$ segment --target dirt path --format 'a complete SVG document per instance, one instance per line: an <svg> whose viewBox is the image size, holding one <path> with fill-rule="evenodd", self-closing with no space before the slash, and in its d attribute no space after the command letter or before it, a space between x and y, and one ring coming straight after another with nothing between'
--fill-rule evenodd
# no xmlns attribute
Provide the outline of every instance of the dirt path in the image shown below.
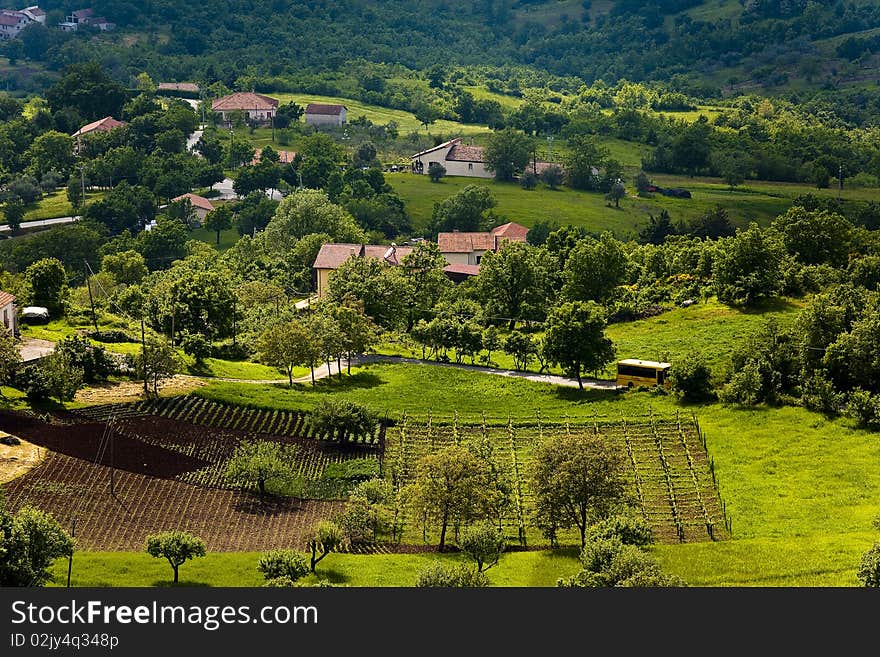
<svg viewBox="0 0 880 657"><path fill-rule="evenodd" d="M134 380L116 383L94 384L80 390L76 393L75 401L91 404L117 403L137 401L143 399L143 381ZM177 375L161 382L159 387L160 395L167 395L184 394L208 384L206 380L195 377L183 375Z"/></svg>

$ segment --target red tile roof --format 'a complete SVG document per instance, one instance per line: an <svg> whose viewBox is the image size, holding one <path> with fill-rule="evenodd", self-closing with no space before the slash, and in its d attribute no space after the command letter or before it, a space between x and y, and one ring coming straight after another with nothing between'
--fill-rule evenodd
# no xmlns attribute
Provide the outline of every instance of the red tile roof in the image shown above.
<svg viewBox="0 0 880 657"><path fill-rule="evenodd" d="M16 301L16 297L9 293L4 291L0 291L0 308L7 306L7 305Z"/></svg>
<svg viewBox="0 0 880 657"><path fill-rule="evenodd" d="M526 242L526 237L529 230L527 227L518 224L514 222L510 222L492 229L491 233L496 236L510 240L522 242Z"/></svg>
<svg viewBox="0 0 880 657"><path fill-rule="evenodd" d="M561 163L551 162L538 161L527 164L526 169L534 171L535 173L539 175L546 169L552 166L558 167L560 169L564 171L564 167Z"/></svg>
<svg viewBox="0 0 880 657"><path fill-rule="evenodd" d="M445 160L450 161L477 162L483 162L483 148L479 146L466 146L459 143L454 145L447 154Z"/></svg>
<svg viewBox="0 0 880 657"><path fill-rule="evenodd" d="M444 267L443 272L449 274L458 274L468 276L475 276L479 274L480 270L480 265L476 265L453 263L455 264L450 264Z"/></svg>
<svg viewBox="0 0 880 657"><path fill-rule="evenodd" d="M71 16L79 19L92 17L94 14L93 9L89 8L73 11L72 10Z"/></svg>
<svg viewBox="0 0 880 657"><path fill-rule="evenodd" d="M217 99L212 102L212 111L260 110L265 111L275 109L279 106L279 101L273 98L260 94L249 92L239 92Z"/></svg>
<svg viewBox="0 0 880 657"><path fill-rule="evenodd" d="M197 84L188 82L176 83L163 82L158 85L158 90L183 91L197 93L201 90Z"/></svg>
<svg viewBox="0 0 880 657"><path fill-rule="evenodd" d="M193 206L199 208L209 211L213 211L215 207L207 198L191 193L187 193L172 199L172 202L177 202L188 198Z"/></svg>
<svg viewBox="0 0 880 657"><path fill-rule="evenodd" d="M443 233L439 233L437 242L441 253L470 253L474 251L483 251L494 250L496 242L495 237L492 233L486 232L447 232Z"/></svg>
<svg viewBox="0 0 880 657"><path fill-rule="evenodd" d="M386 245L366 245L335 243L330 243L322 245L313 265L314 269L329 269L334 270L351 257L369 257L385 261L392 265L399 265L404 257L413 251L413 247L405 246L394 247L394 251L385 259L385 255L393 248Z"/></svg>
<svg viewBox="0 0 880 657"><path fill-rule="evenodd" d="M344 109L347 111L347 109L344 105L332 104L309 103L306 108L305 114L328 115L340 115Z"/></svg>
<svg viewBox="0 0 880 657"><path fill-rule="evenodd" d="M22 15L15 15L3 13L4 14L0 14L0 25L17 26L21 21L27 19Z"/></svg>
<svg viewBox="0 0 880 657"><path fill-rule="evenodd" d="M117 120L109 116L102 119L86 125L79 129L73 136L80 136L95 131L108 131L126 125L126 122Z"/></svg>

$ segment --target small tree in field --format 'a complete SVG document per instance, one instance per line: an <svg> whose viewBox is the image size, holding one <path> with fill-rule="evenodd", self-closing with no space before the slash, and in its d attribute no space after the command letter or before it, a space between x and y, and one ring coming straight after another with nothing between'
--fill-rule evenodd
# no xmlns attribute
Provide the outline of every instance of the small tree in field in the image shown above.
<svg viewBox="0 0 880 657"><path fill-rule="evenodd" d="M156 558L165 558L172 567L174 574L173 582L177 585L179 577L179 567L188 560L197 557L205 557L206 549L202 540L190 533L177 530L147 536L146 552Z"/></svg>
<svg viewBox="0 0 880 657"><path fill-rule="evenodd" d="M296 447L292 445L284 446L278 443L269 441L243 441L236 449L232 456L227 462L224 478L228 484L244 487L257 486L260 497L264 496L267 483L291 478L295 475L294 465L295 461Z"/></svg>
<svg viewBox="0 0 880 657"><path fill-rule="evenodd" d="M436 162L431 162L429 165L427 174L431 182L439 182L441 178L445 176L447 172L446 168L442 165Z"/></svg>
<svg viewBox="0 0 880 657"><path fill-rule="evenodd" d="M552 165L547 167L541 172L540 177L541 181L553 190L557 189L563 182L564 178L564 173L562 168L556 165Z"/></svg>
<svg viewBox="0 0 880 657"><path fill-rule="evenodd" d="M476 571L464 564L448 565L438 561L431 563L419 572L416 587L465 588L476 588L489 586L488 578L481 571Z"/></svg>
<svg viewBox="0 0 880 657"><path fill-rule="evenodd" d="M273 550L266 553L259 560L257 568L267 581L266 586L290 586L310 572L308 559L303 555L295 551L287 549L288 550Z"/></svg>
<svg viewBox="0 0 880 657"><path fill-rule="evenodd" d="M532 464L532 484L535 497L536 523L553 543L558 529L576 527L580 532L582 548L586 543L587 528L593 523L606 518L614 507L622 501L625 489L625 479L621 454L616 446L600 436L589 434L568 435L562 434L548 439L537 448Z"/></svg>
<svg viewBox="0 0 880 657"><path fill-rule="evenodd" d="M483 572L497 564L500 557L506 548L506 544L503 533L497 526L489 522L486 522L466 528L458 542L461 550L474 560L477 565L478 572Z"/></svg>
<svg viewBox="0 0 880 657"><path fill-rule="evenodd" d="M54 561L58 558L71 555L74 549L74 542L61 527L52 515L30 506L23 507L14 514L6 510L0 491L0 587L26 587L41 586L54 578L50 570Z"/></svg>
<svg viewBox="0 0 880 657"><path fill-rule="evenodd" d="M315 572L316 565L330 553L338 550L345 544L345 536L343 531L336 523L329 521L321 521L316 527L313 535L308 544L311 555L310 567L311 572Z"/></svg>
<svg viewBox="0 0 880 657"><path fill-rule="evenodd" d="M701 401L712 397L711 370L701 355L696 353L690 353L675 362L670 370L670 379L673 390L682 398L692 401Z"/></svg>
<svg viewBox="0 0 880 657"><path fill-rule="evenodd" d="M583 391L582 374L600 369L614 360L615 354L612 342L604 335L605 321L602 307L591 301L587 302L576 301L566 303L554 308L547 320L547 329L544 341L544 355L550 363L559 363L566 375L576 377L581 390Z"/></svg>
<svg viewBox="0 0 880 657"><path fill-rule="evenodd" d="M218 207L206 215L204 223L204 227L209 230L213 230L216 235L216 244L219 244L221 232L232 227L233 219L233 213L229 206L224 204Z"/></svg>

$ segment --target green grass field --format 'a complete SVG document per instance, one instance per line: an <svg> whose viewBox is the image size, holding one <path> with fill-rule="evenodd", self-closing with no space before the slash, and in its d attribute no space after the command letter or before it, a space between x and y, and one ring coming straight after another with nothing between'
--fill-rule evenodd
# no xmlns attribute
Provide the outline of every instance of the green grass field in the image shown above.
<svg viewBox="0 0 880 657"><path fill-rule="evenodd" d="M764 192L730 191L718 184L700 181L685 182L671 177L656 177L658 184L673 184L691 189L692 199L675 199L656 194L651 198L640 198L634 195L634 190L628 189L630 195L620 201L620 207L616 208L599 193L572 190L564 187L554 190L542 186L530 191L522 190L518 184L463 177L448 177L434 184L425 176L403 173L387 175L387 180L403 199L415 226L419 228L426 226L430 220L434 204L470 185L486 185L497 199L496 212L508 219L530 227L539 221L550 221L584 227L593 232L611 231L620 239L632 238L649 220L649 215L657 215L665 208L675 220L686 220L700 215L720 204L726 208L733 223L742 226L753 220L765 226L789 206L793 197L773 195ZM807 192L808 187L798 188L798 193Z"/></svg>
<svg viewBox="0 0 880 657"><path fill-rule="evenodd" d="M197 228L190 231L190 238L202 241L214 247L219 251L224 251L232 247L241 237L235 227L221 231L219 244L217 243L215 231L204 228Z"/></svg>
<svg viewBox="0 0 880 657"><path fill-rule="evenodd" d="M303 584L316 584L322 580L341 585L374 587L397 586L414 586L420 570L434 560L455 563L463 561L461 554L438 554L430 553L361 555L332 553L319 564L315 573L301 580ZM74 557L71 580L72 586L102 587L107 586L171 586L172 572L166 561L153 558L144 553L77 552ZM574 574L580 567L572 550L512 552L503 555L498 565L486 571L491 583L498 586L542 587L554 586L558 577ZM264 580L256 568L261 553L212 553L186 563L180 568L180 586L261 586ZM68 561L60 559L54 565L55 586L66 586Z"/></svg>

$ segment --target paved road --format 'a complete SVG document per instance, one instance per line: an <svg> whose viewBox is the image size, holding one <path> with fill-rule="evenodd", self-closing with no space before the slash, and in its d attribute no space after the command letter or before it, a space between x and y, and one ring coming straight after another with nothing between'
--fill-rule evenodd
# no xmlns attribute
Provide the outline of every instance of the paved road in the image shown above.
<svg viewBox="0 0 880 657"><path fill-rule="evenodd" d="M551 384L566 387L579 387L576 379L554 375L525 372L454 363L447 363L410 358L372 354L352 358L352 367L377 362L404 363L466 370L479 373L525 379L531 381ZM596 379L582 378L584 388L603 390L614 390L618 387L614 381ZM248 380L219 377L210 377L214 380L253 384L273 384L288 383L288 379L254 379ZM326 378L331 374L336 375L340 372L336 362L331 362L329 370L326 363L315 369L315 380ZM294 383L311 383L311 373L294 379ZM341 366L344 373L348 368L344 359Z"/></svg>
<svg viewBox="0 0 880 657"><path fill-rule="evenodd" d="M29 338L23 338L19 346L19 352L24 363L36 361L54 351L55 343L45 340L27 337Z"/></svg>
<svg viewBox="0 0 880 657"><path fill-rule="evenodd" d="M195 145L199 140L204 132L203 128L200 128L187 137L186 146L186 151L192 151ZM195 154L200 157L202 157L200 153L196 152Z"/></svg>
<svg viewBox="0 0 880 657"><path fill-rule="evenodd" d="M37 228L45 228L57 225L69 223L76 221L80 216L67 216L65 217L61 217L49 219L28 221L21 223L21 229L23 230ZM10 227L6 224L0 225L0 233L6 233L11 231Z"/></svg>

